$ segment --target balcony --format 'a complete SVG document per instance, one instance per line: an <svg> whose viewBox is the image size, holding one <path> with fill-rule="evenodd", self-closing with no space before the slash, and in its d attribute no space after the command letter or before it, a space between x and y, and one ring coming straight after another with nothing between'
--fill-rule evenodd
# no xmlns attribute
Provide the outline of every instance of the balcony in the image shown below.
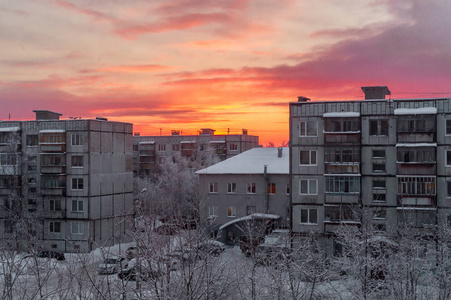
<svg viewBox="0 0 451 300"><path fill-rule="evenodd" d="M66 145L64 144L40 144L40 151L42 152L55 153L64 153L66 150Z"/></svg>
<svg viewBox="0 0 451 300"><path fill-rule="evenodd" d="M355 131L357 132L324 132L324 139L326 144L334 144L338 145L351 144L360 144L361 140L361 135L360 131Z"/></svg>
<svg viewBox="0 0 451 300"><path fill-rule="evenodd" d="M64 187L57 187L55 188L41 188L41 194L44 196L66 196L66 188Z"/></svg>
<svg viewBox="0 0 451 300"><path fill-rule="evenodd" d="M360 164L358 163L341 163L329 162L325 162L325 173L328 174L359 174L360 172Z"/></svg>
<svg viewBox="0 0 451 300"><path fill-rule="evenodd" d="M65 174L66 172L66 166L41 166L40 171L44 174Z"/></svg>
<svg viewBox="0 0 451 300"><path fill-rule="evenodd" d="M147 149L145 150L140 150L139 152L139 156L155 156L155 150Z"/></svg>
<svg viewBox="0 0 451 300"><path fill-rule="evenodd" d="M397 135L397 142L400 143L432 143L436 142L436 132L398 132Z"/></svg>
<svg viewBox="0 0 451 300"><path fill-rule="evenodd" d="M436 162L399 162L398 160L397 165L397 174L402 175L432 175L436 174L437 171Z"/></svg>
<svg viewBox="0 0 451 300"><path fill-rule="evenodd" d="M398 206L403 207L407 206L408 207L435 207L436 205L436 196L434 195L398 195Z"/></svg>

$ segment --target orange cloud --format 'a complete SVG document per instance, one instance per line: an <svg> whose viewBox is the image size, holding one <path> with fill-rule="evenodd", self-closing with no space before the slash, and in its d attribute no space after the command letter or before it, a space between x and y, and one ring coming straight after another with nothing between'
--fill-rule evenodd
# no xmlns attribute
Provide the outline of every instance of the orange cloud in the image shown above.
<svg viewBox="0 0 451 300"><path fill-rule="evenodd" d="M159 72L169 70L174 68L175 67L160 65L152 64L148 64L146 65L131 65L113 66L104 68L83 70L80 72L85 73L95 72L116 73L129 73L152 72Z"/></svg>

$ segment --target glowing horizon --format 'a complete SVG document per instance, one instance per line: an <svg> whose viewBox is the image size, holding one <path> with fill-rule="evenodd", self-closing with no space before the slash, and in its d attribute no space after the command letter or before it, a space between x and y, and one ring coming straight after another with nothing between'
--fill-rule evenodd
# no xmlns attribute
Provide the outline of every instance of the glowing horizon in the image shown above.
<svg viewBox="0 0 451 300"><path fill-rule="evenodd" d="M288 103L296 101L298 96L305 96L315 100L359 100L364 98L361 86L388 85L394 98L450 97L451 43L447 37L451 22L448 17L451 4L444 0L430 2L405 0L378 0L367 2L348 0L339 3L307 0L255 1L249 0L217 1L195 0L115 1L57 0L38 2L25 0L0 4L0 41L2 45L0 80L0 100L3 105L0 120L25 120L34 119L33 109L45 109L61 113L63 118L75 117L90 118L101 116L110 120L134 123L134 131L146 135L159 135L160 131L170 134L172 130L181 130L185 134L195 134L202 128L212 128L218 132L240 133L244 127L252 135L259 135L262 146L274 141L276 145L288 140Z"/></svg>

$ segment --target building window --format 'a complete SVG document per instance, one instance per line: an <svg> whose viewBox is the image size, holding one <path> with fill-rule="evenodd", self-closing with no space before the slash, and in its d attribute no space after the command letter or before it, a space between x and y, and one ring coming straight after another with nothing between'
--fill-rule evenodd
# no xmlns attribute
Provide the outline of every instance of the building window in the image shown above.
<svg viewBox="0 0 451 300"><path fill-rule="evenodd" d="M325 120L325 132L359 132L360 130L360 123L358 120L354 120L333 118L334 119L329 119Z"/></svg>
<svg viewBox="0 0 451 300"><path fill-rule="evenodd" d="M397 121L397 128L398 132L403 133L431 133L436 131L435 126L436 128L435 116L427 115L417 115L413 116L400 116Z"/></svg>
<svg viewBox="0 0 451 300"><path fill-rule="evenodd" d="M237 151L238 149L238 147L236 143L233 143L229 144L229 150L232 151Z"/></svg>
<svg viewBox="0 0 451 300"><path fill-rule="evenodd" d="M276 193L276 184L274 183L268 183L268 194L271 195L275 195Z"/></svg>
<svg viewBox="0 0 451 300"><path fill-rule="evenodd" d="M180 151L180 145L178 144L173 144L172 147L172 151Z"/></svg>
<svg viewBox="0 0 451 300"><path fill-rule="evenodd" d="M376 149L378 150L373 150L373 156L371 157L376 158L386 158L386 153L384 149Z"/></svg>
<svg viewBox="0 0 451 300"><path fill-rule="evenodd" d="M72 178L72 190L83 190L83 178Z"/></svg>
<svg viewBox="0 0 451 300"><path fill-rule="evenodd" d="M41 158L41 165L44 166L50 166L48 167L56 166L60 166L64 165L63 162L62 156L60 155L42 155Z"/></svg>
<svg viewBox="0 0 451 300"><path fill-rule="evenodd" d="M166 144L158 144L158 151L162 152L166 151Z"/></svg>
<svg viewBox="0 0 451 300"><path fill-rule="evenodd" d="M44 188L61 188L65 187L65 182L64 177L55 176L51 176L47 175L48 176L43 176L41 181L43 189Z"/></svg>
<svg viewBox="0 0 451 300"><path fill-rule="evenodd" d="M311 208L307 209L301 209L301 219L300 223L303 224L317 224L318 215L317 213L317 209Z"/></svg>
<svg viewBox="0 0 451 300"><path fill-rule="evenodd" d="M405 176L401 177L397 177L398 183L398 195L436 195L436 178L431 176L432 177L426 177Z"/></svg>
<svg viewBox="0 0 451 300"><path fill-rule="evenodd" d="M405 226L420 228L424 228L425 227L429 228L436 224L436 219L437 213L434 211L424 211L417 209L419 210L398 210L398 223L399 225L403 224Z"/></svg>
<svg viewBox="0 0 451 300"><path fill-rule="evenodd" d="M360 162L360 149L358 148L349 148L331 147L327 147L325 150L325 162L330 163L356 163Z"/></svg>
<svg viewBox="0 0 451 300"><path fill-rule="evenodd" d="M40 136L40 143L45 144L61 144L66 142L65 137L65 133L42 133Z"/></svg>
<svg viewBox="0 0 451 300"><path fill-rule="evenodd" d="M16 165L16 154L8 153L0 153L0 165L7 166L11 166Z"/></svg>
<svg viewBox="0 0 451 300"><path fill-rule="evenodd" d="M325 207L325 221L332 222L340 222L353 221L357 221L357 217L354 213L352 207L348 205L332 205L334 206L329 206Z"/></svg>
<svg viewBox="0 0 451 300"><path fill-rule="evenodd" d="M246 206L246 214L249 215L256 213L256 206Z"/></svg>
<svg viewBox="0 0 451 300"><path fill-rule="evenodd" d="M386 218L386 210L384 209L381 209L374 211L373 216L373 220L385 220Z"/></svg>
<svg viewBox="0 0 451 300"><path fill-rule="evenodd" d="M386 202L386 194L384 193L374 193L373 191L373 202Z"/></svg>
<svg viewBox="0 0 451 300"><path fill-rule="evenodd" d="M451 119L447 119L446 122L446 135L451 135Z"/></svg>
<svg viewBox="0 0 451 300"><path fill-rule="evenodd" d="M450 181L448 182L447 183L447 197L451 197L451 181Z"/></svg>
<svg viewBox="0 0 451 300"><path fill-rule="evenodd" d="M83 135L79 134L72 134L71 137L71 145L75 146L77 145L81 145L85 144L83 142Z"/></svg>
<svg viewBox="0 0 451 300"><path fill-rule="evenodd" d="M133 145L133 151L136 152L139 150L139 145L135 144L137 145Z"/></svg>
<svg viewBox="0 0 451 300"><path fill-rule="evenodd" d="M28 184L36 184L36 178L35 177L32 177L28 178Z"/></svg>
<svg viewBox="0 0 451 300"><path fill-rule="evenodd" d="M299 125L300 133L299 131L299 136L304 137L317 136L317 121L300 121Z"/></svg>
<svg viewBox="0 0 451 300"><path fill-rule="evenodd" d="M83 212L83 201L81 200L72 200L72 212Z"/></svg>
<svg viewBox="0 0 451 300"><path fill-rule="evenodd" d="M451 150L446 150L446 166L449 167L451 166Z"/></svg>
<svg viewBox="0 0 451 300"><path fill-rule="evenodd" d="M61 200L55 199L53 199L49 201L49 207L51 211L60 211L61 209Z"/></svg>
<svg viewBox="0 0 451 300"><path fill-rule="evenodd" d="M236 192L236 183L228 183L227 186L227 193L231 194L235 194Z"/></svg>
<svg viewBox="0 0 451 300"><path fill-rule="evenodd" d="M83 167L83 156L72 156L71 159L71 163L72 167Z"/></svg>
<svg viewBox="0 0 451 300"><path fill-rule="evenodd" d="M234 206L229 206L227 209L227 216L230 217L235 217L236 215L236 207Z"/></svg>
<svg viewBox="0 0 451 300"><path fill-rule="evenodd" d="M287 184L286 187L286 195L290 195L290 184Z"/></svg>
<svg viewBox="0 0 451 300"><path fill-rule="evenodd" d="M212 182L211 184L210 182L209 188L209 192L212 193L218 193L218 183L216 182Z"/></svg>
<svg viewBox="0 0 451 300"><path fill-rule="evenodd" d="M38 135L27 135L26 138L26 146L38 146Z"/></svg>
<svg viewBox="0 0 451 300"><path fill-rule="evenodd" d="M436 161L435 147L420 148L414 147L399 147L397 150L397 162L408 163L435 163Z"/></svg>
<svg viewBox="0 0 451 300"><path fill-rule="evenodd" d="M53 233L60 233L61 231L61 223L59 222L55 222L51 221L50 223L49 221L49 231Z"/></svg>
<svg viewBox="0 0 451 300"><path fill-rule="evenodd" d="M316 195L317 193L317 180L315 179L301 179L300 182L300 194L303 195Z"/></svg>
<svg viewBox="0 0 451 300"><path fill-rule="evenodd" d="M386 181L384 180L373 180L372 185L374 190L375 189L385 189L386 187Z"/></svg>
<svg viewBox="0 0 451 300"><path fill-rule="evenodd" d="M386 136L388 135L388 131L389 125L388 120L370 120L370 135L375 136Z"/></svg>
<svg viewBox="0 0 451 300"><path fill-rule="evenodd" d="M385 172L385 163L373 163L373 172L380 172L378 173L382 172Z"/></svg>
<svg viewBox="0 0 451 300"><path fill-rule="evenodd" d="M214 217L218 216L218 207L216 206L209 206L209 215L210 217Z"/></svg>
<svg viewBox="0 0 451 300"><path fill-rule="evenodd" d="M325 193L341 194L346 193L355 194L360 192L360 177L356 176L325 176Z"/></svg>
<svg viewBox="0 0 451 300"><path fill-rule="evenodd" d="M165 164L166 162L166 157L159 157L158 160L159 164Z"/></svg>
<svg viewBox="0 0 451 300"><path fill-rule="evenodd" d="M256 192L256 183L248 183L247 186L247 194L255 194Z"/></svg>
<svg viewBox="0 0 451 300"><path fill-rule="evenodd" d="M83 234L83 223L81 222L77 222L73 221L75 222L71 222L71 233L74 234Z"/></svg>
<svg viewBox="0 0 451 300"><path fill-rule="evenodd" d="M315 150L301 150L300 153L300 165L315 165L317 164L316 157L317 151Z"/></svg>

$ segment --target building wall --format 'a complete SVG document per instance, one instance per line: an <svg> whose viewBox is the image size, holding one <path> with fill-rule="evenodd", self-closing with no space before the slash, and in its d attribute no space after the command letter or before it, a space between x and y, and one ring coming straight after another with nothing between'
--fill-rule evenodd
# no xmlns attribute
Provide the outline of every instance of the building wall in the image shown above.
<svg viewBox="0 0 451 300"><path fill-rule="evenodd" d="M218 230L220 226L225 224L231 221L248 215L248 206L254 206L256 211L252 210L253 213L265 213L277 215L281 217L277 221L279 227L286 228L289 226L289 193L287 193L287 185L289 185L289 178L288 174L284 175L278 174L268 174L268 181L276 186L275 194L266 195L268 186L263 174L248 174L244 175L238 174L210 174L204 175L200 174L201 185L204 189L203 194L205 198L200 208L200 215L201 225L207 228L211 231ZM236 193L228 193L228 184L236 183ZM255 183L255 193L248 193L248 184ZM217 192L210 192L210 184L217 183ZM228 209L233 206L236 213L232 216L228 216ZM212 212L212 207L217 207L217 215L213 216L209 214ZM239 231L234 234L234 240L239 240ZM268 211L266 211L266 197L268 197ZM226 233L222 233L221 238L227 238Z"/></svg>

